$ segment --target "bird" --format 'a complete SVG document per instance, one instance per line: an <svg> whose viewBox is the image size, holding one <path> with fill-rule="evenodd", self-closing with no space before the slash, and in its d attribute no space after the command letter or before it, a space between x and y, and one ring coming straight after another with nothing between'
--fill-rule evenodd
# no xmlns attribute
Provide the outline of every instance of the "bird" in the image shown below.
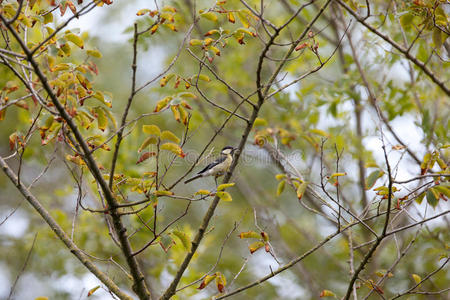
<svg viewBox="0 0 450 300"><path fill-rule="evenodd" d="M225 146L221 151L220 157L213 162L209 164L202 170L197 173L197 175L189 179L184 182L186 184L192 181L202 177L210 176L214 176L216 185L217 187L217 178L223 175L227 172L231 165L233 161L233 156L234 152L238 149L231 146Z"/></svg>

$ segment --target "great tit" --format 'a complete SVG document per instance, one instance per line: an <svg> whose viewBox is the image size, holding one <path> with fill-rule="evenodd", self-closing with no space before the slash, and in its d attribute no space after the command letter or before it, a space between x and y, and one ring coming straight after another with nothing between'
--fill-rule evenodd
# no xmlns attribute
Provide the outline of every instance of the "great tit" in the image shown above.
<svg viewBox="0 0 450 300"><path fill-rule="evenodd" d="M230 146L225 146L221 151L220 157L213 162L207 165L204 169L197 173L197 175L189 179L184 182L186 184L192 181L202 177L210 176L214 176L216 184L217 186L217 178L223 175L227 172L231 165L233 161L233 154L238 149Z"/></svg>

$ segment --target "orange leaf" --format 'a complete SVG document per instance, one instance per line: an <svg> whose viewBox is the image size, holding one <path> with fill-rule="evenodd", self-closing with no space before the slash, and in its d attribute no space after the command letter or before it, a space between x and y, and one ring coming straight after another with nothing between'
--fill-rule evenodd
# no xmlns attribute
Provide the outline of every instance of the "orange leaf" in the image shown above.
<svg viewBox="0 0 450 300"><path fill-rule="evenodd" d="M295 51L298 51L307 47L308 47L308 43L304 42L306 43L303 43L299 45L295 48Z"/></svg>
<svg viewBox="0 0 450 300"><path fill-rule="evenodd" d="M235 18L233 13L231 12L229 12L228 15L228 21L232 23L235 23Z"/></svg>
<svg viewBox="0 0 450 300"><path fill-rule="evenodd" d="M156 155L156 153L154 152L144 152L140 157L136 163L137 164L138 164L146 160L151 157Z"/></svg>

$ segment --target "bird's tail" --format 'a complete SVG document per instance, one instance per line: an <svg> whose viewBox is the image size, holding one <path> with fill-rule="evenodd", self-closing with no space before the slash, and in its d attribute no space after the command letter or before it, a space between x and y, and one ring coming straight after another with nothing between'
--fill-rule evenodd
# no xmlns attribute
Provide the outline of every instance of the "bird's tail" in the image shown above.
<svg viewBox="0 0 450 300"><path fill-rule="evenodd" d="M202 177L202 175L200 174L198 175L197 175L185 181L184 180L184 184L186 184L192 181Z"/></svg>

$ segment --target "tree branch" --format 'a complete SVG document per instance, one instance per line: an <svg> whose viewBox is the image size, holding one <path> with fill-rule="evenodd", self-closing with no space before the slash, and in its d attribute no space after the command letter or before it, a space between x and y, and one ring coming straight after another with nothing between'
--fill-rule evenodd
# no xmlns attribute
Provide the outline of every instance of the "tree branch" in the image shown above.
<svg viewBox="0 0 450 300"><path fill-rule="evenodd" d="M24 197L35 209L58 237L86 268L100 280L103 284L118 297L121 299L132 300L132 298L120 290L120 288L104 273L97 268L91 261L75 244L48 212L28 189L23 184L18 182L16 175L6 163L2 157L0 157L0 166L3 171Z"/></svg>
<svg viewBox="0 0 450 300"><path fill-rule="evenodd" d="M410 49L405 49L404 47L397 43L388 36L384 34L379 31L373 26L366 22L366 18L362 18L345 3L341 0L334 0L348 12L360 23L372 32L381 38L404 55L406 58L412 62L424 72L434 83L440 87L442 91L444 91L447 96L450 96L450 88L447 87L444 82L437 77L426 65L426 64L418 60L417 58L410 54Z"/></svg>
<svg viewBox="0 0 450 300"><path fill-rule="evenodd" d="M65 109L54 93L46 77L33 57L32 53L25 43L11 25L6 23L4 16L0 14L1 20L12 34L19 44L38 77L56 109L72 131L84 154L84 159L92 174L100 186L110 209L110 214L113 220L114 229L118 235L120 242L122 251L128 263L134 282L133 288L141 299L150 299L150 294L147 288L137 260L132 255L133 251L128 239L125 227L122 222L116 207L118 203L103 176L91 152L80 131L74 121Z"/></svg>

